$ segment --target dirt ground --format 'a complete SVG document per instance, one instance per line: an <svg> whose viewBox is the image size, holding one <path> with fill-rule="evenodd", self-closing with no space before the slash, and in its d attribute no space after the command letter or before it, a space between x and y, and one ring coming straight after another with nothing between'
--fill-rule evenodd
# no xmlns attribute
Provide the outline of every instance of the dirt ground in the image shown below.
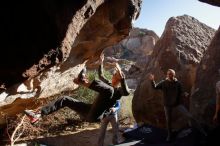
<svg viewBox="0 0 220 146"><path fill-rule="evenodd" d="M96 123L92 124L89 124L86 126L82 128L77 128L77 130L73 132L72 131L60 133L60 135L44 137L39 137L32 140L29 140L25 142L24 141L26 138L21 139L20 144L16 144L16 146L34 146L42 144L44 145L51 146L96 146L99 134L99 130L100 124ZM112 144L112 132L110 124L109 123L105 138L105 142L104 146L108 146ZM120 127L120 131L122 131L130 127L128 126L129 125ZM122 132L120 132L120 136L119 137L121 142L124 140L122 134Z"/></svg>
<svg viewBox="0 0 220 146"><path fill-rule="evenodd" d="M75 117L75 119L70 119L64 118L62 110L56 113L48 116L44 119L40 120L36 125L32 125L28 122L28 118L25 119L24 125L25 129L22 135L17 142L15 146L97 146L98 139L100 130L100 123L92 123L84 122ZM123 120L119 120L120 126L119 131L119 142L124 141L122 134L124 130L132 127L133 121L129 119L125 119ZM112 144L112 133L111 124L109 123L106 134L104 142L104 146L108 146ZM1 146L9 146L9 139L6 133L0 141ZM12 119L12 125L11 123L12 128L9 127L10 136L13 131L15 125L18 123ZM70 110L68 110L70 115L73 115ZM63 111L68 112L64 108ZM1 144L2 140L4 144ZM16 133L19 134L20 132Z"/></svg>
<svg viewBox="0 0 220 146"><path fill-rule="evenodd" d="M44 146L42 144L49 146L96 146L99 134L100 123L91 123L83 122L78 114L77 114L72 110L67 108L63 108L58 111L51 114L42 118L37 124L32 125L26 116L22 125L17 133L17 136L21 132L23 127L24 129L22 135L19 139L16 144L18 146ZM9 143L9 135L11 135L18 124L21 120L23 114L19 114L18 116L13 118L9 118L8 122L7 129L2 130L0 138L0 146L3 146L2 143L7 146L8 145L4 143ZM129 128L134 124L134 119L129 117L123 118L119 116L120 130L121 131L127 128ZM105 146L112 144L112 133L111 126L109 123L105 138ZM120 142L123 141L122 133L120 132Z"/></svg>

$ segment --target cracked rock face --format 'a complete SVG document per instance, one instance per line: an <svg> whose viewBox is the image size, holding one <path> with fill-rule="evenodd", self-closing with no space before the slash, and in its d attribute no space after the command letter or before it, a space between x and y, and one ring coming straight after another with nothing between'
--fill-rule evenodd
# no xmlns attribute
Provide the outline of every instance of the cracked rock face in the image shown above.
<svg viewBox="0 0 220 146"><path fill-rule="evenodd" d="M105 1L107 0L83 0L79 1L67 0L62 1L56 0L41 0L34 2L7 2L1 5L0 14L2 19L1 28L3 28L1 34L3 37L1 45L2 49L0 60L0 66L2 71L0 73L0 84L2 90L0 96L0 123L4 123L4 117L14 115L22 111L26 108L33 108L38 106L34 104L36 99L45 98L65 91L74 90L77 86L72 81L83 67L86 61L91 62L98 59L100 54L104 48L115 44L127 36L131 28L131 21L139 16L141 0L121 0L119 4L117 0Z"/></svg>
<svg viewBox="0 0 220 146"><path fill-rule="evenodd" d="M183 85L183 90L189 94L191 94L191 87L195 84L196 72L197 68L207 49L210 42L214 35L215 30L209 27L190 16L185 15L183 16L173 17L169 19L167 23L164 31L161 37L156 44L153 50L150 61L146 66L144 73L141 78L133 99L133 113L136 120L140 122L142 121L147 122L163 127L165 126L165 119L163 110L162 99L162 94L160 91L156 91L152 89L149 79L148 80L149 73L154 73L157 81L164 79L167 69L171 68L175 70L178 78ZM182 121L178 114L175 116L174 127L182 126L180 121ZM185 100L187 106L189 104L187 100ZM184 124L184 122L181 123Z"/></svg>

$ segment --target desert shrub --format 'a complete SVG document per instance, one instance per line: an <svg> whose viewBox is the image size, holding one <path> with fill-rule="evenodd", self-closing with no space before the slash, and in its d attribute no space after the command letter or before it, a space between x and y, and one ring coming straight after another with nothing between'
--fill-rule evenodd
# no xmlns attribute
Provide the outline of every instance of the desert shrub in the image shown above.
<svg viewBox="0 0 220 146"><path fill-rule="evenodd" d="M141 31L139 32L139 36L143 37L144 35L145 37L146 33Z"/></svg>

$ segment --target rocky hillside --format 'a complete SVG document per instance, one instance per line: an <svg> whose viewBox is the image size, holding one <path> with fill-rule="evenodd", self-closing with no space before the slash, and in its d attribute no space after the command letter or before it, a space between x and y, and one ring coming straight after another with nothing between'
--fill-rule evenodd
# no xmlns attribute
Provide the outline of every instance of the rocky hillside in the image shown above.
<svg viewBox="0 0 220 146"><path fill-rule="evenodd" d="M149 55L151 54L154 47L159 38L152 30L143 29L137 28L133 28L130 32L128 37L124 39L119 43L118 44L113 46L106 49L105 48L105 53L107 56L111 56L120 59L124 59L136 62L137 63L136 65L142 66L142 65L147 63Z"/></svg>
<svg viewBox="0 0 220 146"><path fill-rule="evenodd" d="M127 78L128 85L131 89L135 89L140 78L140 76L144 70L143 66L145 66L148 62L151 54L152 54L154 46L159 39L159 38L154 31L145 29L137 28L133 28L130 32L128 37L127 37L117 44L113 46L106 48L104 54L105 52L106 58L106 62L119 62L121 65L126 75L126 80Z"/></svg>
<svg viewBox="0 0 220 146"><path fill-rule="evenodd" d="M164 31L161 37L156 44L150 61L146 67L143 75L135 93L133 100L133 114L137 121L141 121L148 122L155 124L159 126L164 126L164 116L162 102L162 93L152 89L150 82L148 78L149 73L153 73L156 77L156 82L164 78L166 73L167 69L172 68L176 71L177 77L182 83L185 91L190 96L192 87L195 83L196 73L197 68L207 49L210 42L214 35L215 30L209 27L190 16L185 15L183 16L173 17L169 19L167 23ZM174 123L179 123L174 126L181 126L178 116L177 114Z"/></svg>
<svg viewBox="0 0 220 146"><path fill-rule="evenodd" d="M18 1L12 3L8 1L2 5L0 9L3 23L0 24L2 29L1 34L3 39L1 39L1 53L0 66L2 71L0 73L0 82L2 90L0 96L0 124L4 123L5 116L10 116L20 112L27 108L36 108L35 99L42 98L61 93L61 92L75 89L77 86L73 84L72 79L77 75L84 65L86 59L89 62L97 59L104 48L115 44L127 36L132 26L130 22L138 16L140 9L141 0L121 0L119 4L117 0L106 1L104 0L95 1L91 0L84 0L78 1L66 0L62 1L56 0L42 0L34 2Z"/></svg>

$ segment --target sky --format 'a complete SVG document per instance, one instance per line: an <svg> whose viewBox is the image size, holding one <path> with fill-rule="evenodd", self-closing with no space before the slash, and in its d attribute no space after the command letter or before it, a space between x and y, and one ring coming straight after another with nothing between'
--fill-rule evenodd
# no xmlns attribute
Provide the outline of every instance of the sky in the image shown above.
<svg viewBox="0 0 220 146"><path fill-rule="evenodd" d="M136 27L149 29L154 31L157 35L162 36L160 35L164 32L165 25L169 18L175 16L180 16L186 14L191 16L195 18L209 26L217 30L219 28L220 22L220 7L213 6L205 3L200 2L197 0L142 0L142 4L141 11L139 18L133 22L133 26Z"/></svg>

